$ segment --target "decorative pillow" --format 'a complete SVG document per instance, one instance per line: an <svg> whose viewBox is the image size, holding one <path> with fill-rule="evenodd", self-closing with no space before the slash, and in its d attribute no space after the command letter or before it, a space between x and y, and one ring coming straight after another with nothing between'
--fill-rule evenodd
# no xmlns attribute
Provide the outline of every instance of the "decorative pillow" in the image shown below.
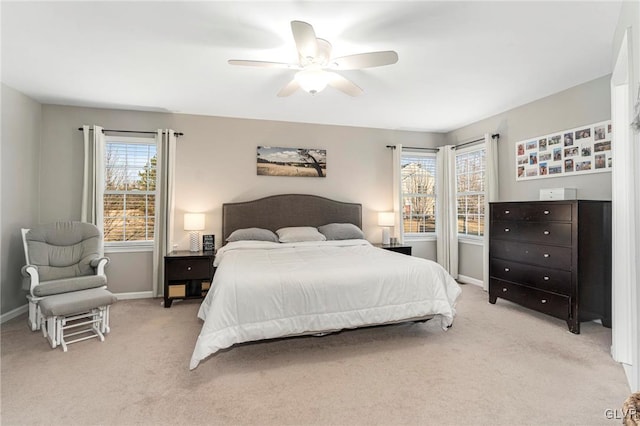
<svg viewBox="0 0 640 426"><path fill-rule="evenodd" d="M358 239L365 239L363 231L355 225L350 223L332 223L318 227L319 232L325 236L327 240L335 240Z"/></svg>
<svg viewBox="0 0 640 426"><path fill-rule="evenodd" d="M276 230L278 236L281 243L295 242L314 241L325 241L326 237L322 234L314 227L287 227Z"/></svg>
<svg viewBox="0 0 640 426"><path fill-rule="evenodd" d="M245 240L252 240L263 241L278 242L278 238L276 234L270 230L259 228L246 228L242 229L238 229L232 232L226 240L227 242L231 242Z"/></svg>

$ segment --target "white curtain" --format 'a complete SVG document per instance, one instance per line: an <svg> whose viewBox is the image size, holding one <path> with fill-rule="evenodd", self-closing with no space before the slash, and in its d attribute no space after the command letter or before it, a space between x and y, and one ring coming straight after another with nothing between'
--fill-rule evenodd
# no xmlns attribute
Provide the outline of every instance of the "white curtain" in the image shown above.
<svg viewBox="0 0 640 426"><path fill-rule="evenodd" d="M498 136L492 138L490 134L484 134L485 144L485 159L486 163L485 168L485 204L483 258L483 288L488 291L489 279L489 243L490 219L489 202L499 201L498 170L498 152L497 148Z"/></svg>
<svg viewBox="0 0 640 426"><path fill-rule="evenodd" d="M158 297L163 295L164 287L164 256L172 251L174 215L174 193L176 140L175 131L168 129L159 129L156 136L157 150L156 196L155 231L154 237L153 270L154 296Z"/></svg>
<svg viewBox="0 0 640 426"><path fill-rule="evenodd" d="M104 194L104 162L105 140L102 126L94 126L85 125L81 127L84 138L84 171L82 179L82 203L80 213L80 221L85 222L92 223L97 226L101 233L104 233L104 206L102 203L102 198ZM104 246L100 244L100 256L104 256Z"/></svg>
<svg viewBox="0 0 640 426"><path fill-rule="evenodd" d="M394 227L394 237L398 239L399 245L404 243L403 235L404 233L403 224L403 216L404 210L402 188L402 168L401 164L402 156L402 144L397 144L393 150L393 195Z"/></svg>
<svg viewBox="0 0 640 426"><path fill-rule="evenodd" d="M105 139L102 127L94 125L83 125L84 147L84 168L81 213L81 221L95 224L103 233L103 204L104 182L105 158Z"/></svg>
<svg viewBox="0 0 640 426"><path fill-rule="evenodd" d="M456 190L455 163L455 151L450 144L438 148L437 159L436 177L437 181L437 218L436 222L437 248L437 262L441 265L451 274L455 280L458 276L458 248L457 225Z"/></svg>

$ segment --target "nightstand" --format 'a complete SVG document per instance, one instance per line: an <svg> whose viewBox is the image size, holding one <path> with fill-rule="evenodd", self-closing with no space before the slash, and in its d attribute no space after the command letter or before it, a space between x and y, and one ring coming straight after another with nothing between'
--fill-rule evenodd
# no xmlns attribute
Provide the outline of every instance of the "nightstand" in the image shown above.
<svg viewBox="0 0 640 426"><path fill-rule="evenodd" d="M171 307L172 301L176 299L192 299L201 298L205 296L209 290L214 273L213 261L215 257L215 253L210 251L206 252L174 251L164 257L164 307L167 308Z"/></svg>
<svg viewBox="0 0 640 426"><path fill-rule="evenodd" d="M374 246L380 248L404 254L410 256L412 253L412 247L407 245L401 245L379 244L374 244Z"/></svg>

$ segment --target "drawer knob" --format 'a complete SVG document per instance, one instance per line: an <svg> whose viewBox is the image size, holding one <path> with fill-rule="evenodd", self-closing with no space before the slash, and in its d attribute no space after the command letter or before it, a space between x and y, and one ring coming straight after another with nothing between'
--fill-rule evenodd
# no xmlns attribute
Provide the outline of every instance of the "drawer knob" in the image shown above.
<svg viewBox="0 0 640 426"><path fill-rule="evenodd" d="M504 231L506 232L510 232L510 229L509 228L505 228Z"/></svg>
<svg viewBox="0 0 640 426"><path fill-rule="evenodd" d="M549 258L550 256L550 254L546 253L545 253L542 255L546 258Z"/></svg>
<svg viewBox="0 0 640 426"><path fill-rule="evenodd" d="M544 210L543 214L544 213L546 215L547 215L551 212L548 210Z"/></svg>
<svg viewBox="0 0 640 426"><path fill-rule="evenodd" d="M502 290L503 292L507 292L507 288L503 288Z"/></svg>
<svg viewBox="0 0 640 426"><path fill-rule="evenodd" d="M546 299L542 299L541 302L542 303L544 304L548 302L547 301Z"/></svg>
<svg viewBox="0 0 640 426"><path fill-rule="evenodd" d="M551 278L549 276L545 276L542 278L546 281L547 281Z"/></svg>
<svg viewBox="0 0 640 426"><path fill-rule="evenodd" d="M550 233L550 231L546 230L542 233L545 235L549 235Z"/></svg>
<svg viewBox="0 0 640 426"><path fill-rule="evenodd" d="M504 268L505 271L508 272L510 271L510 268Z"/></svg>
<svg viewBox="0 0 640 426"><path fill-rule="evenodd" d="M505 210L504 212L505 214L509 214L510 212L510 210Z"/></svg>
<svg viewBox="0 0 640 426"><path fill-rule="evenodd" d="M188 266L187 269L189 271L192 269L191 266Z"/></svg>

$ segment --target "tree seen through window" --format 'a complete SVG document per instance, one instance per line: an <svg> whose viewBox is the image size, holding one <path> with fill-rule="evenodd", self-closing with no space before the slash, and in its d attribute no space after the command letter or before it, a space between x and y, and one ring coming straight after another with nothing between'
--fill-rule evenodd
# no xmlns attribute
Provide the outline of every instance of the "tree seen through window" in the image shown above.
<svg viewBox="0 0 640 426"><path fill-rule="evenodd" d="M155 143L130 143L112 142L106 141L105 160L104 221L104 236L105 242L144 241L152 241L154 236L156 175L156 167L157 155Z"/></svg>

